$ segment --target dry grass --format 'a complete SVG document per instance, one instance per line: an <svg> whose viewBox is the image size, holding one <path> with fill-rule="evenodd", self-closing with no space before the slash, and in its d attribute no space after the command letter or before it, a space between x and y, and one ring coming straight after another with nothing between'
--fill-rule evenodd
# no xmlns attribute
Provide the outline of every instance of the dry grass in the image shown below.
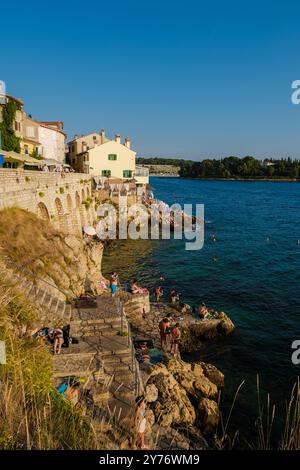
<svg viewBox="0 0 300 470"><path fill-rule="evenodd" d="M5 342L7 363L0 368L0 449L77 449L96 448L93 431L81 412L59 396L51 384L52 370L52 358L50 352L38 341L24 335L24 326L30 327L35 318L36 313L24 298L17 293L12 286L3 281L4 275L0 272L0 327L0 340Z"/></svg>
<svg viewBox="0 0 300 470"><path fill-rule="evenodd" d="M18 208L14 207L0 211L0 255L7 265L15 270L23 271L25 275L31 277L37 276L41 278L52 279L54 284L64 292L64 287L61 274L68 278L72 270L72 250L67 251L67 247L64 243L64 236L59 232L47 221L40 219L34 214Z"/></svg>

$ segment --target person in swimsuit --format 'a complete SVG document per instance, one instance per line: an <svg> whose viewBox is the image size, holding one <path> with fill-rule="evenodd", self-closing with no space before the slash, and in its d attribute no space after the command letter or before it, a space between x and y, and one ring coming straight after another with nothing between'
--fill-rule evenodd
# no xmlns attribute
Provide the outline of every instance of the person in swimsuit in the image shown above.
<svg viewBox="0 0 300 470"><path fill-rule="evenodd" d="M199 313L200 319L204 320L208 315L208 311L206 306L205 303L202 303L199 307Z"/></svg>
<svg viewBox="0 0 300 470"><path fill-rule="evenodd" d="M137 434L137 440L140 447L140 449L145 449L149 448L145 445L145 433L147 421L145 417L146 406L146 402L144 397L142 396L137 398L137 403L135 417L135 427Z"/></svg>
<svg viewBox="0 0 300 470"><path fill-rule="evenodd" d="M110 284L112 297L115 297L117 295L118 289L118 275L117 273L113 273L110 280Z"/></svg>
<svg viewBox="0 0 300 470"><path fill-rule="evenodd" d="M60 354L62 345L63 345L64 341L63 333L62 329L58 328L55 328L53 332L54 345L53 346L54 355Z"/></svg>
<svg viewBox="0 0 300 470"><path fill-rule="evenodd" d="M169 323L169 322L167 318L163 318L159 323L159 328L161 343L161 347L163 350L166 346L167 348L167 336L166 329Z"/></svg>
<svg viewBox="0 0 300 470"><path fill-rule="evenodd" d="M159 302L161 298L163 295L163 290L161 286L160 286L156 288L155 292L156 302Z"/></svg>

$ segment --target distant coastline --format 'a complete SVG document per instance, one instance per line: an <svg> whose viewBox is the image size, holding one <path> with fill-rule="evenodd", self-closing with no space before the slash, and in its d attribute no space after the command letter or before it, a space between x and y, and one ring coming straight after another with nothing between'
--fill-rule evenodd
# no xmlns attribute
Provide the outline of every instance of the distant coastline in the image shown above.
<svg viewBox="0 0 300 470"><path fill-rule="evenodd" d="M180 179L189 180L197 180L218 181L233 181L254 182L300 182L300 179L292 178L219 178L215 177L211 178L207 177L199 177L183 176L179 176ZM157 175L149 175L152 176L159 176Z"/></svg>
<svg viewBox="0 0 300 470"><path fill-rule="evenodd" d="M300 182L300 179L292 178L223 178L211 177L213 178L205 177L197 177L185 176L165 174L151 174L148 176L152 177L169 178L177 178L185 180L196 180L219 181L232 181L255 182Z"/></svg>

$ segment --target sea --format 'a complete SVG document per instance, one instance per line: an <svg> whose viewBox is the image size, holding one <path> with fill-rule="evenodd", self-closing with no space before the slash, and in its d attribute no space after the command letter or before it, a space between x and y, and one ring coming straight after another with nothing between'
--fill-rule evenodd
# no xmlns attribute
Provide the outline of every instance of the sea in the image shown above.
<svg viewBox="0 0 300 470"><path fill-rule="evenodd" d="M269 410L275 404L275 417L271 441L275 447L280 437L284 420L286 404L289 400L292 388L300 373L300 366L292 363L292 343L300 337L300 183L287 182L231 181L195 180L178 178L150 177L150 183L155 197L171 204L204 204L204 244L202 250L190 251L185 250L185 240L139 240L117 241L105 253L103 261L104 275L116 270L120 273L122 281L137 279L138 284L148 287L151 292L159 285L163 286L167 301L169 289L174 288L180 293L182 301L196 307L203 301L209 307L226 312L235 324L236 330L232 335L214 343L205 345L196 353L182 358L189 361L199 360L212 363L225 374L225 388L221 398L221 409L224 423L229 418L228 432L233 436L237 431L239 444L243 448L255 443L257 436L257 419L260 406L267 420L267 404L269 399Z"/></svg>

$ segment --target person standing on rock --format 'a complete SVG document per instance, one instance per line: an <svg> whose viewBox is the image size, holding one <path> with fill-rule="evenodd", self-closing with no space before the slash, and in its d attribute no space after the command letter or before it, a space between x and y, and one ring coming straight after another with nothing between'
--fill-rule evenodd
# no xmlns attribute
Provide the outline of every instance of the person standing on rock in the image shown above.
<svg viewBox="0 0 300 470"><path fill-rule="evenodd" d="M176 323L175 326L172 331L172 338L171 349L171 353L174 357L178 355L178 347L180 343L181 339L181 332L179 323Z"/></svg>
<svg viewBox="0 0 300 470"><path fill-rule="evenodd" d="M163 318L159 323L159 328L161 343L161 348L164 349L167 347L167 333L166 331L169 324L169 322L167 318Z"/></svg>
<svg viewBox="0 0 300 470"><path fill-rule="evenodd" d="M54 355L60 354L61 352L61 348L64 342L63 332L62 329L58 328L55 328L53 332L54 346L53 345L54 351Z"/></svg>
<svg viewBox="0 0 300 470"><path fill-rule="evenodd" d="M118 287L118 275L117 273L113 273L111 276L110 283L112 297L115 297L117 295Z"/></svg>
<svg viewBox="0 0 300 470"><path fill-rule="evenodd" d="M160 286L156 288L155 291L156 302L160 302L160 300L163 295L163 288Z"/></svg>
<svg viewBox="0 0 300 470"><path fill-rule="evenodd" d="M136 403L137 401L135 416L135 427L137 434L137 442L140 447L140 449L148 449L148 448L145 444L145 433L147 421L145 417L146 406L146 402L144 396L142 396L137 398Z"/></svg>

